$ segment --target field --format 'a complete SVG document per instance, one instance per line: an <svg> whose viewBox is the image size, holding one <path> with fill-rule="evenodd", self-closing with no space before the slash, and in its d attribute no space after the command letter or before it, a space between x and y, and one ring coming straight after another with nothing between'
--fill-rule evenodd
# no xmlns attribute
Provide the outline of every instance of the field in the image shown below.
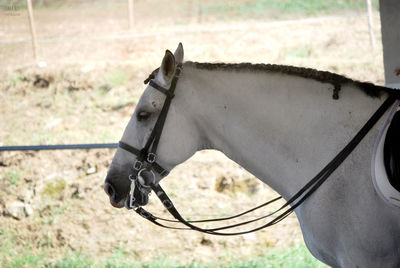
<svg viewBox="0 0 400 268"><path fill-rule="evenodd" d="M37 67L34 63L26 14L23 3L10 10L10 1L0 1L0 145L113 142L118 142L144 88L142 82L153 69L159 66L165 49L174 50L179 42L183 42L186 60L205 62L245 62L286 64L310 67L339 73L355 79L383 84L383 66L378 11L374 12L374 32L378 46L375 50L371 49L363 1L237 1L228 4L224 1L202 1L199 7L196 1L148 1L137 1L135 8L135 28L129 31L125 1L76 1L68 5L63 1L38 1L34 8L39 42L39 60L46 63L44 67ZM8 152L0 153L0 265L4 267L285 267L325 267L310 255L305 247L295 214L276 226L250 235L229 238L209 236L193 232L170 231L154 226L128 211L112 208L101 187L114 152L111 148L106 150L72 151ZM219 152L203 150L177 168L163 181L163 185L181 212L189 218L201 218L234 214L264 202L278 195ZM147 208L157 214L166 215L154 197Z"/></svg>

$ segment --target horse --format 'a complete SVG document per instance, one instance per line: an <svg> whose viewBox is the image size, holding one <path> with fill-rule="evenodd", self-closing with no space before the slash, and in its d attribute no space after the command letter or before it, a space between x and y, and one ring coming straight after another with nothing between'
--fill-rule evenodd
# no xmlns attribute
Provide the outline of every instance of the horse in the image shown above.
<svg viewBox="0 0 400 268"><path fill-rule="evenodd" d="M334 73L284 65L239 63L240 64L184 62L184 48L180 43L174 54L167 50L160 66L144 82L151 82L144 91L125 130L106 177L104 188L113 206L118 208L129 207L129 197L132 193L132 162L138 171L144 165L156 164L157 168L151 171L155 186L176 166L190 158L195 152L205 149L212 149L220 151L279 193L287 201L301 188L344 147L389 95L384 88L363 82L359 82ZM380 198L375 189L371 177L371 158L376 138L388 112L383 115L358 145L321 186L294 210L299 221L305 243L312 255L329 266L336 267L400 267L400 211ZM155 149L143 157L143 151L135 148L150 148L156 142ZM169 109L166 116L162 109L169 99ZM175 93L163 92L174 85ZM139 202L144 206L149 198L143 197ZM163 117L160 132L159 117Z"/></svg>

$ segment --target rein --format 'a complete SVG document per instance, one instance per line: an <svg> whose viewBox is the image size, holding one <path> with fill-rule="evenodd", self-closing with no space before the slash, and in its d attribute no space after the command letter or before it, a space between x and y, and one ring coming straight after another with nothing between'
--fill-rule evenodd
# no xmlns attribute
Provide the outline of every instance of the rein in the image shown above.
<svg viewBox="0 0 400 268"><path fill-rule="evenodd" d="M163 107L152 132L143 149L139 150L121 141L119 143L119 147L137 156L137 158L133 165L132 171L128 178L131 180L131 187L127 207L158 226L170 229L189 230L194 230L209 234L227 236L247 234L273 225L279 222L288 216L309 197L312 193L316 191L337 168L351 153L387 110L395 101L398 98L389 92L389 96L352 139L322 170L284 204L278 209L273 212L254 219L233 224L214 228L201 228L193 223L199 223L223 221L229 220L240 217L282 199L280 196L251 209L233 216L211 219L186 221L180 214L171 200L160 185L155 183L155 176L153 171L157 172L161 177L167 176L169 172L156 163L156 151L171 102L174 96L175 89L182 69L182 64L178 64L176 69L175 74L168 89L158 85L153 80L154 74L144 81L149 83L150 86L166 95L166 98ZM155 193L169 213L175 218L175 220L167 219L156 216L141 207L147 203L147 196L151 190ZM249 230L237 232L222 232L220 231L238 227L265 219L278 213L282 212L271 220L258 227ZM178 223L182 223L186 227L176 227L163 224L158 221ZM145 173L151 174L149 181Z"/></svg>

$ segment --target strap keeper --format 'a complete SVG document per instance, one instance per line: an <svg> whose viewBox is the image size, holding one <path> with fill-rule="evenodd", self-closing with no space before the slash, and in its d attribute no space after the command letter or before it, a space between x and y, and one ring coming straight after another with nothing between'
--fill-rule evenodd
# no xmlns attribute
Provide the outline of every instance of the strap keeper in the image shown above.
<svg viewBox="0 0 400 268"><path fill-rule="evenodd" d="M134 169L138 171L142 168L143 164L141 161L136 160L133 166Z"/></svg>
<svg viewBox="0 0 400 268"><path fill-rule="evenodd" d="M147 156L147 162L151 164L155 162L156 160L156 154L154 153L149 153Z"/></svg>

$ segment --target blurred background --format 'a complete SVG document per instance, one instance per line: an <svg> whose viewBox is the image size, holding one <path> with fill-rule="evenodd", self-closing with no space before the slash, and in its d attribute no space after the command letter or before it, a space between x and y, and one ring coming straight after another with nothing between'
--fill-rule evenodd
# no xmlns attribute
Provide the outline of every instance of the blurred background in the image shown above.
<svg viewBox="0 0 400 268"><path fill-rule="evenodd" d="M151 71L159 66L166 49L174 50L181 41L185 50L185 60L204 62L242 62L283 64L309 67L339 73L355 79L384 84L380 23L377 0L373 0L369 18L366 0L239 0L235 1L187 0L32 0L32 25L25 0L0 0L0 146L21 145L118 142L144 88L143 81ZM295 214L273 227L248 235L236 237L215 237L193 232L159 229L130 211L112 208L101 187L115 149L97 150L14 152L0 152L0 266L7 267L325 267L310 255L305 247ZM278 195L223 155L214 151L202 151L174 170L162 183L182 214L192 219L234 214L264 202ZM152 197L148 209L162 215L166 213Z"/></svg>

